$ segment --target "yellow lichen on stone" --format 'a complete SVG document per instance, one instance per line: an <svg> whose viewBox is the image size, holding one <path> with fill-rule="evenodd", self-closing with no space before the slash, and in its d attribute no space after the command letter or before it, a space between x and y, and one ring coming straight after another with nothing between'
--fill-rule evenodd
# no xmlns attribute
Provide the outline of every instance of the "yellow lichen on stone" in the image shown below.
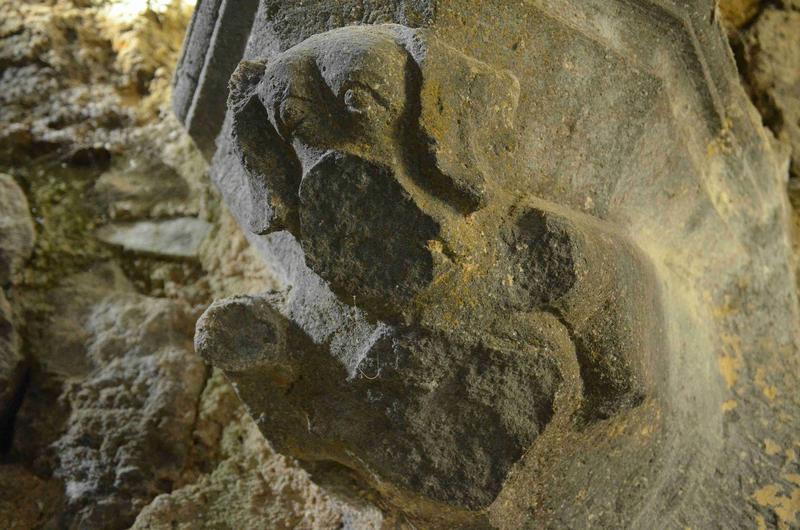
<svg viewBox="0 0 800 530"><path fill-rule="evenodd" d="M724 347L724 351L719 357L719 366L720 372L728 388L732 390L738 380L742 365L741 339L740 336L723 334L721 337Z"/></svg>
<svg viewBox="0 0 800 530"><path fill-rule="evenodd" d="M788 496L784 495L781 485L777 484L771 484L758 489L753 493L753 497L757 503L772 510L779 520L779 526L788 525L795 525L797 518L797 514L800 509L800 489L795 488L790 492Z"/></svg>
<svg viewBox="0 0 800 530"><path fill-rule="evenodd" d="M768 455L773 456L779 454L782 450L781 446L774 441L770 439L765 439L764 442L765 451Z"/></svg>
<svg viewBox="0 0 800 530"><path fill-rule="evenodd" d="M741 366L741 360L733 356L727 355L721 355L719 358L719 368L722 375L728 388L732 389L737 382L739 373Z"/></svg>
<svg viewBox="0 0 800 530"><path fill-rule="evenodd" d="M759 9L759 4L758 0L719 0L718 5L719 11L723 21L728 25L737 29L742 27L755 17Z"/></svg>
<svg viewBox="0 0 800 530"><path fill-rule="evenodd" d="M756 372L754 380L755 384L761 391L764 396L771 402L776 399L778 392L777 388L767 382L767 373L764 367L759 367Z"/></svg>
<svg viewBox="0 0 800 530"><path fill-rule="evenodd" d="M773 402L777 396L777 389L776 387L772 385L768 385L762 389L762 392L766 398Z"/></svg>

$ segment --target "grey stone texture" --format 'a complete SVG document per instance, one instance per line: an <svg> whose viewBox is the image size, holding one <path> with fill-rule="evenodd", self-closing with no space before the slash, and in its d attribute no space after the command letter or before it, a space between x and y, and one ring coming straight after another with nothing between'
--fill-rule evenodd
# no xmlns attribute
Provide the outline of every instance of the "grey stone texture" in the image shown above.
<svg viewBox="0 0 800 530"><path fill-rule="evenodd" d="M14 179L10 175L0 174L0 286L6 286L12 281L32 252L35 239L35 231L26 196Z"/></svg>
<svg viewBox="0 0 800 530"><path fill-rule="evenodd" d="M12 309L4 293L0 290L0 425L5 432L8 428L9 422L14 410L15 402L22 384L25 370L25 359L21 349L20 339L16 329ZM4 431L4 444L7 435Z"/></svg>
<svg viewBox="0 0 800 530"><path fill-rule="evenodd" d="M779 500L794 497L798 421L798 313L788 234L787 161L747 99L712 2L545 0L527 3L452 1L301 2L261 0L241 54L209 47L204 64L214 58L217 70L185 58L175 82L204 72L194 91L175 92L177 109L229 79L225 117L217 107L205 109L215 119L197 133L189 119L185 124L212 162L212 177L255 248L277 275L276 290L214 302L196 325L195 347L202 357L225 372L266 438L281 452L295 458L325 487L375 499L385 512L424 528L711 527L724 520L743 525L768 519L795 524ZM201 2L194 25L246 24L250 12L207 14L214 2ZM188 55L205 41L192 29L185 44Z"/></svg>
<svg viewBox="0 0 800 530"><path fill-rule="evenodd" d="M24 263L30 258L35 240L35 232L26 196L14 179L9 175L0 173L0 432L0 444L5 445L8 437L7 433L25 373L25 359L20 338L16 328L17 324L13 308L6 294L6 289L15 283Z"/></svg>
<svg viewBox="0 0 800 530"><path fill-rule="evenodd" d="M107 243L120 246L126 250L179 258L196 258L199 248L211 229L211 225L207 222L200 219L189 217L155 221L140 221L129 223L113 223L100 228L97 232L97 237Z"/></svg>
<svg viewBox="0 0 800 530"><path fill-rule="evenodd" d="M174 91L174 112L192 133L198 146L207 153L213 153L215 139L221 122L224 118L227 80L235 63L230 62L230 57L241 56L258 4L257 0L214 0L199 3L188 30L189 37L186 42L175 76Z"/></svg>
<svg viewBox="0 0 800 530"><path fill-rule="evenodd" d="M140 511L157 495L181 485L193 445L192 433L206 370L201 361L190 352L193 315L183 302L137 295L118 267L110 264L65 279L49 296L54 311L48 319L29 323L30 349L36 354L25 399L15 418L14 453L34 463L35 470L44 476L52 475L64 483L64 508L57 526L64 528L129 528Z"/></svg>
<svg viewBox="0 0 800 530"><path fill-rule="evenodd" d="M790 146L792 152L790 172L795 182L800 178L800 39L796 36L800 28L800 6L789 7L783 10L772 7L765 8L743 38L745 69L744 73L753 93L753 97L759 109L765 117L765 123L775 134L778 139Z"/></svg>

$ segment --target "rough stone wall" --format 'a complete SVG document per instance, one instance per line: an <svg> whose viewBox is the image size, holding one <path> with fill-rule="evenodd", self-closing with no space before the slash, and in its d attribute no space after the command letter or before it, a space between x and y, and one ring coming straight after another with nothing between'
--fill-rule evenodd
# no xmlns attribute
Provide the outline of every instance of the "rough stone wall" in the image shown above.
<svg viewBox="0 0 800 530"><path fill-rule="evenodd" d="M0 528L306 528L333 528L343 520L360 522L379 519L377 513L349 508L320 490L291 462L276 454L259 434L221 373L204 366L192 349L194 321L213 298L268 289L275 282L209 186L206 162L169 112L170 82L191 10L185 2L119 19L109 15L108 4L78 1L4 2L0 3L0 172L0 214L0 517Z"/></svg>

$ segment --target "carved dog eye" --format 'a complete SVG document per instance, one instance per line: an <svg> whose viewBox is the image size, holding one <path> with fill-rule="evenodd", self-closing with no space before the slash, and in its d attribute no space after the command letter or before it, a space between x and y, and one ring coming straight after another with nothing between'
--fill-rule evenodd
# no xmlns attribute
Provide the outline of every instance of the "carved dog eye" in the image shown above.
<svg viewBox="0 0 800 530"><path fill-rule="evenodd" d="M344 105L349 112L357 114L361 114L369 111L376 105L388 109L390 104L374 89L370 86L360 82L356 82L346 86L341 95Z"/></svg>
<svg viewBox="0 0 800 530"><path fill-rule="evenodd" d="M346 90L343 97L344 103L348 111L355 113L362 113L369 110L373 98L366 89L356 87Z"/></svg>

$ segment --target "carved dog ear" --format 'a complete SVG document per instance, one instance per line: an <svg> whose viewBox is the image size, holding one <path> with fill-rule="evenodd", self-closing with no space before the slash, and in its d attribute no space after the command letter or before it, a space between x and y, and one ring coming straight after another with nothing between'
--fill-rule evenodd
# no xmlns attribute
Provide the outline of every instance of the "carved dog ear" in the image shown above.
<svg viewBox="0 0 800 530"><path fill-rule="evenodd" d="M237 155L245 168L250 197L249 228L258 235L285 229L297 235L299 226L297 193L301 177L300 165L292 149L277 132L270 120L268 112L258 95L258 88L264 76L266 66L264 62L252 61L242 61L231 78L228 106L233 112L232 136Z"/></svg>
<svg viewBox="0 0 800 530"><path fill-rule="evenodd" d="M420 102L420 129L437 169L466 200L466 210L473 211L485 206L489 197L492 176L503 169L507 155L514 147L513 121L520 93L519 82L511 72L497 69L485 63L469 57L429 36L426 30L419 30L407 43L407 47L419 64L421 73Z"/></svg>

